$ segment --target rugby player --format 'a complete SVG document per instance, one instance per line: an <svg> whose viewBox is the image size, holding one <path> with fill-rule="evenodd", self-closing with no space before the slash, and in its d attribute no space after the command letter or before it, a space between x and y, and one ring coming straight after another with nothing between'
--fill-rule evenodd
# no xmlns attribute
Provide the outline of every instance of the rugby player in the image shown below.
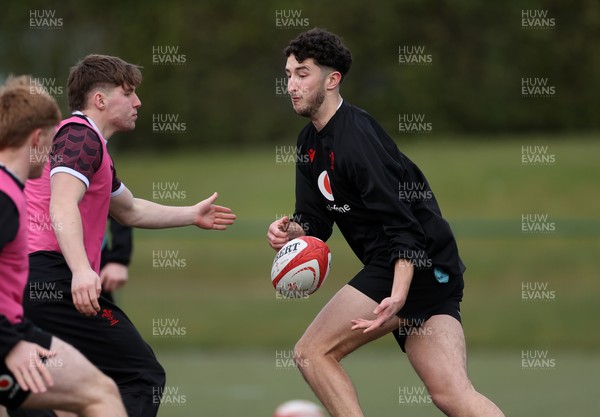
<svg viewBox="0 0 600 417"><path fill-rule="evenodd" d="M393 140L367 112L343 100L340 94L340 86L351 67L352 55L338 36L321 29L312 29L301 34L285 48L288 90L294 112L310 120L298 137L298 153L310 158L298 158L296 165L296 204L293 218L283 217L270 224L267 235L270 246L277 251L291 239L305 235L327 240L335 223L364 267L322 309L295 346L295 357L301 365L309 362L310 366L298 366L307 382L333 417L357 417L363 416L352 381L338 362L361 346L392 332L438 408L449 416L503 416L497 406L474 389L467 374L465 340L461 324L460 305L463 294L463 266L450 226L442 216L437 202L424 175L408 157L399 151Z"/></svg>

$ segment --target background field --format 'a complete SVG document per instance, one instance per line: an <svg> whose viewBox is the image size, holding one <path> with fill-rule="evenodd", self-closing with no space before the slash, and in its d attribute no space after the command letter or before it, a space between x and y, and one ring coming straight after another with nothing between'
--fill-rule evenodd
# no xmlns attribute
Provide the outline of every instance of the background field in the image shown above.
<svg viewBox="0 0 600 417"><path fill-rule="evenodd" d="M600 144L590 138L561 136L544 142L555 157L554 165L522 166L521 147L541 143L541 138L512 137L496 142L449 139L437 141L407 140L399 145L426 173L444 213L455 230L467 271L463 318L471 356L470 369L478 386L498 401L510 415L571 416L600 409L598 398L591 395L592 377L600 371L597 294L600 200L596 192L600 171L596 160ZM264 239L267 227L275 218L293 211L293 165L277 164L274 148L248 151L161 155L115 155L119 175L137 196L169 204L189 204L217 190L222 204L232 207L239 219L226 233L206 232L190 228L160 231L137 230L130 282L118 298L168 370L169 386L187 399L184 405L164 404L161 416L228 415L265 416L278 403L291 398L313 398L298 372L276 358L289 355L294 343L320 308L361 266L337 232L329 242L333 255L333 271L322 289L306 300L293 301L277 298L269 282L269 269L274 254ZM346 361L367 411L381 415L440 415L431 404L399 405L399 388L421 386L391 338L384 338ZM556 229L555 233L530 235L521 232L521 214L546 213ZM547 300L523 300L521 287L527 283L543 283L554 298ZM522 368L523 352L544 352L555 366ZM153 191L167 183L181 193L169 201L154 199ZM182 268L157 268L157 253L167 254ZM168 319L180 335L160 336L156 334ZM181 400L172 393L170 401Z"/></svg>
<svg viewBox="0 0 600 417"><path fill-rule="evenodd" d="M307 300L287 301L276 297L268 278L274 252L266 245L266 229L273 220L293 211L294 166L276 162L307 120L294 116L288 104L282 49L303 30L320 26L341 35L352 52L354 62L342 89L343 98L369 111L425 173L456 236L467 268L463 318L470 354L470 371L477 386L499 403L509 416L600 416L597 377L600 373L599 293L600 249L600 140L600 76L600 9L597 1L524 0L517 2L378 1L232 0L147 0L143 2L56 0L7 0L0 15L0 82L9 74L30 74L47 87L67 116L67 79L70 67L90 53L115 55L142 67L144 82L137 90L143 103L134 131L121 133L109 140L119 175L137 196L167 204L191 204L217 190L222 204L234 208L239 221L224 234L191 229L136 231L130 282L117 297L168 370L168 400L159 417L269 417L277 404L292 398L314 398L296 370L282 364L300 335L326 301L361 268L338 232L328 242L333 253L333 271L322 289ZM391 338L376 342L346 360L368 416L440 415L426 399L417 405L400 405L400 391L417 391L421 386ZM539 226L554 226L552 233L522 233L522 216L548 216ZM421 117L426 127L409 134L400 130L399 121ZM530 148L552 162L523 165L521 160ZM523 367L522 358L528 355L545 356L549 366ZM522 290L534 287L533 294L547 299L525 300ZM548 86L539 94L527 93L529 84ZM427 59L424 65L405 65L406 58Z"/></svg>

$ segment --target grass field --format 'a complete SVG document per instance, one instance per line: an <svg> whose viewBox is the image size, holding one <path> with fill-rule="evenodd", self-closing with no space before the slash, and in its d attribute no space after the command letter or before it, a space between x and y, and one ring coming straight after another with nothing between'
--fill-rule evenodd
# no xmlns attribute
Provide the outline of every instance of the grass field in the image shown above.
<svg viewBox="0 0 600 417"><path fill-rule="evenodd" d="M446 217L454 228L467 269L463 319L471 356L470 369L478 387L500 403L509 415L535 416L594 415L600 411L600 401L591 393L600 370L600 335L597 328L600 258L600 199L598 195L600 142L591 138L561 137L551 139L527 137L472 141L411 139L402 149L424 170ZM338 232L328 241L333 254L332 273L322 288L308 299L296 302L277 298L268 279L274 253L267 245L265 236L268 225L277 218L293 212L294 166L276 163L276 146L255 151L194 153L183 155L115 155L119 175L135 195L167 204L191 204L217 190L220 194L219 203L229 206L238 214L238 222L225 233L207 232L188 228L158 231L137 230L130 282L118 299L166 366L170 385L186 395L186 405L164 404L160 416L267 416L277 404L291 398L313 398L296 370L276 367L276 355L285 355L320 308L360 267ZM399 405L399 389L421 386L392 340L381 340L346 360L368 415L440 415L431 404ZM554 155L554 163L522 165L522 146L547 146L546 154ZM523 233L523 214L548 216L538 222L554 225L550 233ZM556 366L523 368L521 356L528 352L547 355Z"/></svg>
<svg viewBox="0 0 600 417"><path fill-rule="evenodd" d="M293 398L299 398L317 401L296 369L277 367L274 355L263 352L238 352L206 353L195 351L158 354L171 376L167 383L169 395L158 413L162 417L196 417L200 416L223 417L235 416L270 417L278 404ZM492 352L479 350L470 353L469 366L471 377L478 389L494 400L508 416L539 416L552 417L600 415L600 400L597 395L597 376L600 372L600 356L587 353L560 352L555 355L555 369L525 369L521 367L521 353ZM400 351L390 350L374 354L366 347L344 361L344 365L355 382L366 416L392 417L401 416L430 417L442 415L423 391L423 386Z"/></svg>

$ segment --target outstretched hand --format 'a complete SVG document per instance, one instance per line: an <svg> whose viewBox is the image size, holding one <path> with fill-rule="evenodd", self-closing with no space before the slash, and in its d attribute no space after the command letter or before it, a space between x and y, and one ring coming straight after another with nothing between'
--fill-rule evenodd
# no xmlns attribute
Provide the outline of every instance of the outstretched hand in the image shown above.
<svg viewBox="0 0 600 417"><path fill-rule="evenodd" d="M367 333L382 327L390 320L397 319L396 315L400 310L404 304L404 301L396 300L388 296L387 298L383 299L373 312L377 317L373 320L362 319L362 318L351 320L352 326L351 330L357 330L364 329L363 333Z"/></svg>
<svg viewBox="0 0 600 417"><path fill-rule="evenodd" d="M194 223L197 227L208 230L223 230L227 229L227 226L233 224L237 216L231 212L231 209L213 204L218 197L218 193L216 191L212 196L196 204L197 214Z"/></svg>

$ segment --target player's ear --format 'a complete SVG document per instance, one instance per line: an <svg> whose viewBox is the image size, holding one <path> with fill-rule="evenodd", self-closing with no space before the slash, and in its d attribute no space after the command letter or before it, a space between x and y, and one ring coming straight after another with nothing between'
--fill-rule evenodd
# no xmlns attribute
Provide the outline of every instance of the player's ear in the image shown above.
<svg viewBox="0 0 600 417"><path fill-rule="evenodd" d="M341 81L342 77L341 73L338 71L333 71L327 75L326 82L326 87L328 90L332 90L338 87Z"/></svg>
<svg viewBox="0 0 600 417"><path fill-rule="evenodd" d="M90 98L95 108L102 110L104 110L106 107L107 98L105 94L100 90L96 90L91 93L91 98Z"/></svg>
<svg viewBox="0 0 600 417"><path fill-rule="evenodd" d="M41 145L42 141L42 137L43 129L41 128L36 128L30 133L29 138L29 145L31 148L38 147Z"/></svg>

